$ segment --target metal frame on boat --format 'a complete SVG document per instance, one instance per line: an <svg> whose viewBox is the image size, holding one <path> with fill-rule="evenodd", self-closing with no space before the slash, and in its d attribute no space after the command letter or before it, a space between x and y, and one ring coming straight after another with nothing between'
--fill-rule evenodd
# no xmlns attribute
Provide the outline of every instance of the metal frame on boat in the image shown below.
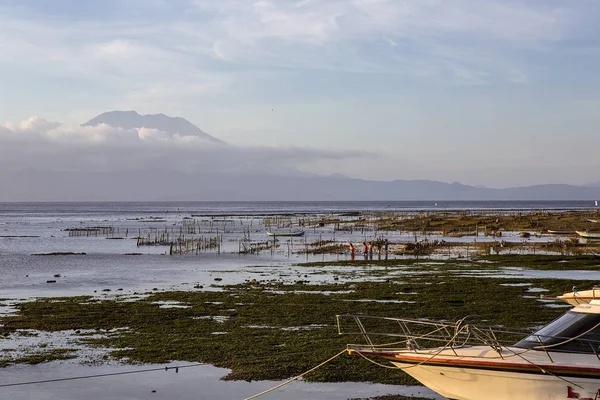
<svg viewBox="0 0 600 400"><path fill-rule="evenodd" d="M428 387L449 399L472 400L559 400L567 399L600 400L600 300L593 300L588 304L581 304L534 333L507 331L500 328L480 327L467 323L465 318L453 323L395 318L343 315L337 316L338 334L362 335L365 344L348 344L348 353L358 355L380 366L403 370Z"/></svg>

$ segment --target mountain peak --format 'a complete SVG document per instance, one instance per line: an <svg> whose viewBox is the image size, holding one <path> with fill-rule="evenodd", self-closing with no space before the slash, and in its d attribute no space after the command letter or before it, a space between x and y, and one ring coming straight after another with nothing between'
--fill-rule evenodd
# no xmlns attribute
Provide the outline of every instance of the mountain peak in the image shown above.
<svg viewBox="0 0 600 400"><path fill-rule="evenodd" d="M156 129L172 135L193 136L218 144L225 144L224 142L206 133L182 117L171 117L164 114L150 114L142 115L133 110L127 111L120 111L116 110L103 113L95 117L82 126L94 126L102 124L106 124L113 127L125 129L136 129L141 128Z"/></svg>

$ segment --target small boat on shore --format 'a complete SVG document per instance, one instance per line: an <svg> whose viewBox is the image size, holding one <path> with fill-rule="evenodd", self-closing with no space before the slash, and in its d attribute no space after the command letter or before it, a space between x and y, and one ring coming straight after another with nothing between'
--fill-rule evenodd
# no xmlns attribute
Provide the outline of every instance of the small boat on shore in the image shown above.
<svg viewBox="0 0 600 400"><path fill-rule="evenodd" d="M549 234L562 235L570 234L574 234L577 232L570 230L547 230L548 235Z"/></svg>
<svg viewBox="0 0 600 400"><path fill-rule="evenodd" d="M465 319L453 323L418 320L347 315L337 316L339 334L361 335L366 344L347 344L347 352L352 355L358 355L380 366L398 369L407 373L434 391L450 399L471 400L550 400L577 399L596 400L600 398L600 300L593 300L588 303L578 305L532 334L521 334L521 339L517 341L509 339L518 333L474 326L466 323ZM349 331L344 330L349 326L357 326Z"/></svg>
<svg viewBox="0 0 600 400"><path fill-rule="evenodd" d="M600 239L600 232L596 232L580 231L576 231L576 232L580 237L588 239Z"/></svg>
<svg viewBox="0 0 600 400"><path fill-rule="evenodd" d="M276 237L297 237L302 236L306 233L303 231L285 231L277 232L267 231L267 236Z"/></svg>

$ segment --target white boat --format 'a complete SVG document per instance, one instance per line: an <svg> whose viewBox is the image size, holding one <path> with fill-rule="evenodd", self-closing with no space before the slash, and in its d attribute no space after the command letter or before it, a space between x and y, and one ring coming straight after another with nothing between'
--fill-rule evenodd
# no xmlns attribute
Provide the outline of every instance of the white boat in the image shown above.
<svg viewBox="0 0 600 400"><path fill-rule="evenodd" d="M594 232L580 231L576 231L576 232L580 237L590 239L600 239L600 232Z"/></svg>
<svg viewBox="0 0 600 400"><path fill-rule="evenodd" d="M288 231L274 232L268 231L267 234L268 236L277 237L294 237L303 236L305 232L303 231Z"/></svg>
<svg viewBox="0 0 600 400"><path fill-rule="evenodd" d="M562 400L570 399L600 400L600 300L593 300L588 304L580 304L542 328L516 342L504 340L514 333L469 325L463 319L455 324L430 321L360 316L338 316L338 330L340 334L361 334L367 344L348 344L348 353L361 356L381 366L402 370L441 395L450 399L463 400ZM359 328L351 332L344 329L350 322ZM386 327L395 327L396 333L387 332ZM384 340L391 343L380 344Z"/></svg>
<svg viewBox="0 0 600 400"><path fill-rule="evenodd" d="M573 234L575 233L575 231L567 230L547 230L547 233L550 234L560 235Z"/></svg>

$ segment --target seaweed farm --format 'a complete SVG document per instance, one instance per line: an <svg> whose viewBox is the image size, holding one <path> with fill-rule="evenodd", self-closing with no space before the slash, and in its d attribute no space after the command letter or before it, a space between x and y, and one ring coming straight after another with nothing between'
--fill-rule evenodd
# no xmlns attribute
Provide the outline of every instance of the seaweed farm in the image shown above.
<svg viewBox="0 0 600 400"><path fill-rule="evenodd" d="M310 205L274 211L259 203L231 208L191 206L133 204L107 205L0 205L0 363L2 367L0 393L3 398L80 398L83 392L91 399L126 398L191 398L200 384L211 393L206 398L247 398L309 370L343 350L355 338L337 335L336 315L349 314L455 321L467 316L486 326L501 326L525 335L564 312L570 306L553 298L575 288L590 289L600 281L600 243L579 237L575 231L595 231L599 214L596 208L464 209L386 209L364 205L352 210L343 205L319 212ZM402 372L378 367L363 359L343 354L296 381L259 398L322 399L443 399ZM59 380L86 376L80 380ZM108 385L115 391L102 391Z"/></svg>

